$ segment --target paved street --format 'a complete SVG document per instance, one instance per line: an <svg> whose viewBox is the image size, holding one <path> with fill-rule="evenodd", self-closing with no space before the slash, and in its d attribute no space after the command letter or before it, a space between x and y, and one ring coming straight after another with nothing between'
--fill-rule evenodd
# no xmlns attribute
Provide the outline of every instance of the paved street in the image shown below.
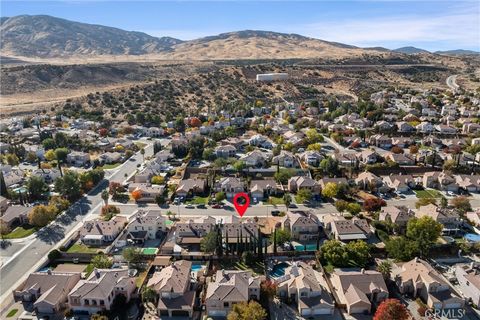
<svg viewBox="0 0 480 320"><path fill-rule="evenodd" d="M449 76L446 80L446 83L449 88L453 90L456 90L460 88L456 82L457 75L451 75L453 76Z"/></svg>
<svg viewBox="0 0 480 320"><path fill-rule="evenodd" d="M32 239L20 249L18 249L18 243L15 247L15 254L2 264L0 271L0 300L2 304L0 309L4 309L4 302L8 306L11 302L11 291L33 271L46 262L48 253L53 249L57 247L80 226L84 220L90 219L93 214L97 213L102 204L101 193L108 185L109 181L122 182L137 169L137 165L143 162L142 154L138 153L114 170L106 173L106 179L87 195L72 206L68 211L57 218L54 222L38 231ZM153 143L149 141L145 141L149 144L145 148L145 157L153 155ZM24 276L19 278L19 274ZM12 249L8 249L10 253Z"/></svg>

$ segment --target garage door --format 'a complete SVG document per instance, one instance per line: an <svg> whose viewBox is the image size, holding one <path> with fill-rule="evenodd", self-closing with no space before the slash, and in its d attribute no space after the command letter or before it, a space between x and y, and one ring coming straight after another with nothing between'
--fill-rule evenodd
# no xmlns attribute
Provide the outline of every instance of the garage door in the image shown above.
<svg viewBox="0 0 480 320"><path fill-rule="evenodd" d="M302 309L301 311L301 315L303 316L307 316L311 315L311 309Z"/></svg>
<svg viewBox="0 0 480 320"><path fill-rule="evenodd" d="M355 307L350 309L350 314L359 314L364 313L370 311L366 308L362 307L356 307L355 309Z"/></svg>
<svg viewBox="0 0 480 320"><path fill-rule="evenodd" d="M189 312L184 310L173 310L172 312L172 316L176 316L189 317Z"/></svg>
<svg viewBox="0 0 480 320"><path fill-rule="evenodd" d="M460 303L450 303L445 305L445 309L457 309L462 308L462 304Z"/></svg>
<svg viewBox="0 0 480 320"><path fill-rule="evenodd" d="M218 310L210 310L208 313L209 316L226 316L226 311Z"/></svg>
<svg viewBox="0 0 480 320"><path fill-rule="evenodd" d="M313 312L314 315L322 315L331 314L331 309L325 308L316 308L318 309L314 309Z"/></svg>

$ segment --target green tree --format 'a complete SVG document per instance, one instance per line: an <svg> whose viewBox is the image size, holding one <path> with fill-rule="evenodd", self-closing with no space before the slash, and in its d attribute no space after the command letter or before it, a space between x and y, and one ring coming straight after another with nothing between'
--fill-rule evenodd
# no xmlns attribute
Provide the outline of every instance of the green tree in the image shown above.
<svg viewBox="0 0 480 320"><path fill-rule="evenodd" d="M232 309L227 316L227 320L263 320L267 318L267 313L258 302L252 300L248 302L243 302L234 304Z"/></svg>
<svg viewBox="0 0 480 320"><path fill-rule="evenodd" d="M43 227L47 225L48 223L54 219L57 213L56 209L51 206L41 205L40 205L33 207L33 208L28 215L29 223L34 226L37 227Z"/></svg>
<svg viewBox="0 0 480 320"><path fill-rule="evenodd" d="M203 238L200 243L201 251L205 253L214 253L217 247L217 241L218 237L216 231L212 231L203 237Z"/></svg>
<svg viewBox="0 0 480 320"><path fill-rule="evenodd" d="M220 203L221 202L226 199L226 196L224 192L222 191L215 193L215 198L216 202Z"/></svg>
<svg viewBox="0 0 480 320"><path fill-rule="evenodd" d="M46 151L44 155L45 159L48 161L52 161L56 159L55 151L51 149L51 150Z"/></svg>
<svg viewBox="0 0 480 320"><path fill-rule="evenodd" d="M141 254L139 250L139 249L133 247L129 247L124 249L123 248L122 254L123 258L130 264L139 262L141 259Z"/></svg>
<svg viewBox="0 0 480 320"><path fill-rule="evenodd" d="M26 186L30 199L35 200L39 199L49 190L48 186L45 182L42 177L36 176L31 176L28 181L27 180Z"/></svg>
<svg viewBox="0 0 480 320"><path fill-rule="evenodd" d="M91 261L91 265L95 268L100 269L110 269L113 264L113 263L109 258L109 257L103 254L97 254L97 255L93 257Z"/></svg>
<svg viewBox="0 0 480 320"><path fill-rule="evenodd" d="M48 150L55 149L56 145L54 139L50 138L49 138L42 140L42 144L45 150Z"/></svg>
<svg viewBox="0 0 480 320"><path fill-rule="evenodd" d="M145 286L142 290L142 300L143 302L147 302L156 303L158 299L158 295L154 288Z"/></svg>
<svg viewBox="0 0 480 320"><path fill-rule="evenodd" d="M332 182L328 182L322 190L322 195L327 198L334 198L337 196L339 189L338 184Z"/></svg>
<svg viewBox="0 0 480 320"><path fill-rule="evenodd" d="M329 265L336 266L334 267L344 266L346 261L348 261L348 253L341 242L336 240L329 240L324 242L320 249L322 259Z"/></svg>
<svg viewBox="0 0 480 320"><path fill-rule="evenodd" d="M390 278L390 276L392 269L392 263L389 261L391 260L384 260L380 262L377 267L377 271L381 273L383 276L385 280Z"/></svg>
<svg viewBox="0 0 480 320"><path fill-rule="evenodd" d="M423 206L426 206L430 204L437 205L437 200L434 198L420 198L420 199L416 201L415 206L418 209Z"/></svg>
<svg viewBox="0 0 480 320"><path fill-rule="evenodd" d="M353 215L356 215L361 212L362 208L360 204L356 203L349 203L347 207L347 211Z"/></svg>
<svg viewBox="0 0 480 320"><path fill-rule="evenodd" d="M364 241L360 240L356 240L358 241L354 241L347 243L346 248L348 255L349 260L355 262L353 263L361 267L364 267L367 263L370 257L370 248L368 244Z"/></svg>
<svg viewBox="0 0 480 320"><path fill-rule="evenodd" d="M233 168L236 169L234 170L240 173L241 172L245 169L246 165L244 161L239 160L237 161L233 164Z"/></svg>
<svg viewBox="0 0 480 320"><path fill-rule="evenodd" d="M309 129L306 131L306 135L308 143L308 144L312 144L317 143L325 141L324 140L323 136L319 133L318 133L316 129L312 128L313 129Z"/></svg>
<svg viewBox="0 0 480 320"><path fill-rule="evenodd" d="M289 179L294 175L294 173L293 171L288 169L282 168L282 169L275 173L274 177L276 181L283 184L287 184Z"/></svg>
<svg viewBox="0 0 480 320"><path fill-rule="evenodd" d="M252 251L244 251L241 256L242 262L248 266L252 266L253 265L255 261L255 257Z"/></svg>
<svg viewBox="0 0 480 320"><path fill-rule="evenodd" d="M302 189L300 189L297 193L297 200L302 203L306 201L310 201L312 197L312 193L311 190L304 188Z"/></svg>
<svg viewBox="0 0 480 320"><path fill-rule="evenodd" d="M15 166L19 164L19 159L17 155L13 153L7 153L5 157L7 164L11 166Z"/></svg>
<svg viewBox="0 0 480 320"><path fill-rule="evenodd" d="M349 204L350 203L344 200L338 200L336 201L335 202L335 206L337 210L337 211L342 212L347 211Z"/></svg>
<svg viewBox="0 0 480 320"><path fill-rule="evenodd" d="M467 212L472 211L472 207L468 198L464 196L460 196L453 198L450 202L452 206L458 210L461 214L465 214Z"/></svg>
<svg viewBox="0 0 480 320"><path fill-rule="evenodd" d="M391 239L386 242L386 249L388 256L396 260L403 261L408 261L414 258L418 253L418 248L416 242L405 237L402 236Z"/></svg>
<svg viewBox="0 0 480 320"><path fill-rule="evenodd" d="M108 189L107 191L106 189L102 191L101 196L105 206L108 206L109 194Z"/></svg>
<svg viewBox="0 0 480 320"><path fill-rule="evenodd" d="M289 193L285 193L283 197L284 202L287 208L291 205L292 199L290 194Z"/></svg>
<svg viewBox="0 0 480 320"><path fill-rule="evenodd" d="M79 179L78 173L71 171L67 171L62 178L60 177L55 180L55 189L58 193L72 202L78 199L81 195L81 185Z"/></svg>
<svg viewBox="0 0 480 320"><path fill-rule="evenodd" d="M277 245L281 245L285 243L286 242L290 241L291 237L291 234L289 230L287 229L276 229L276 232L275 232L271 234L271 242L274 243L274 241Z"/></svg>
<svg viewBox="0 0 480 320"><path fill-rule="evenodd" d="M322 147L323 146L319 143L312 143L314 144L310 144L307 146L307 150L312 151L319 151L317 152L321 151Z"/></svg>
<svg viewBox="0 0 480 320"><path fill-rule="evenodd" d="M424 257L429 251L438 238L441 234L443 227L443 225L437 222L429 216L425 216L418 219L417 218L413 218L408 221L406 235L410 239L415 241L419 250L421 256Z"/></svg>
<svg viewBox="0 0 480 320"><path fill-rule="evenodd" d="M319 166L325 174L328 174L329 176L333 176L337 174L339 170L338 167L338 161L330 157L327 157L321 161Z"/></svg>

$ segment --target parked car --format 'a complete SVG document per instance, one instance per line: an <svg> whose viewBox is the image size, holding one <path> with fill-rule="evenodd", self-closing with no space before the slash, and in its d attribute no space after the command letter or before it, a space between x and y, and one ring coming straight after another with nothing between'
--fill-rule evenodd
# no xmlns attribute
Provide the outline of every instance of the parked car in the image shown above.
<svg viewBox="0 0 480 320"><path fill-rule="evenodd" d="M272 216L279 216L280 215L280 211L278 210L272 210L271 213Z"/></svg>
<svg viewBox="0 0 480 320"><path fill-rule="evenodd" d="M222 206L218 204L215 204L211 207L217 209L222 208Z"/></svg>
<svg viewBox="0 0 480 320"><path fill-rule="evenodd" d="M185 207L185 208L189 209L193 209L196 208L192 205L190 204Z"/></svg>

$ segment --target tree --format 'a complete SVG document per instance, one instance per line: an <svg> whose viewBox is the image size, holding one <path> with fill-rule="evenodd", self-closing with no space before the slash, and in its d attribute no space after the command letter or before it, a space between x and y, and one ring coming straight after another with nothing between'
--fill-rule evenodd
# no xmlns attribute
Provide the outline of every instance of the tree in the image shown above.
<svg viewBox="0 0 480 320"><path fill-rule="evenodd" d="M452 172L456 167L457 165L456 161L452 159L448 160L446 160L443 164L443 170L446 171Z"/></svg>
<svg viewBox="0 0 480 320"><path fill-rule="evenodd" d="M27 190L29 194L30 199L35 200L36 200L42 197L48 190L48 186L45 182L42 177L36 176L31 176L27 182L26 185Z"/></svg>
<svg viewBox="0 0 480 320"><path fill-rule="evenodd" d="M357 265L362 267L366 265L370 257L370 247L365 241L359 240L355 241L351 241L346 245L346 249L348 254L349 260L354 262Z"/></svg>
<svg viewBox="0 0 480 320"><path fill-rule="evenodd" d="M373 318L373 320L404 320L411 319L406 307L398 300L396 299L386 299L379 305Z"/></svg>
<svg viewBox="0 0 480 320"><path fill-rule="evenodd" d="M418 146L416 145L411 145L409 148L410 154L417 154L419 150Z"/></svg>
<svg viewBox="0 0 480 320"><path fill-rule="evenodd" d="M276 229L276 232L275 232L271 234L271 240L272 244L274 241L277 245L281 245L289 241L290 241L291 237L290 231L287 229Z"/></svg>
<svg viewBox="0 0 480 320"><path fill-rule="evenodd" d="M302 189L300 189L297 193L297 198L299 202L303 203L303 202L311 200L312 196L312 194L311 190L304 188Z"/></svg>
<svg viewBox="0 0 480 320"><path fill-rule="evenodd" d="M440 235L443 229L443 225L437 222L432 218L428 216L424 216L420 218L413 218L408 221L406 235L408 238L416 242L417 246L422 257L426 255L429 251Z"/></svg>
<svg viewBox="0 0 480 320"><path fill-rule="evenodd" d="M51 161L55 160L56 157L55 152L55 151L51 149L47 151L46 151L44 155L44 156L47 161Z"/></svg>
<svg viewBox="0 0 480 320"><path fill-rule="evenodd" d="M82 195L80 180L79 182L79 177L77 173L73 171L67 171L63 176L56 179L55 182L55 189L58 193L72 202L78 199Z"/></svg>
<svg viewBox="0 0 480 320"><path fill-rule="evenodd" d="M255 258L252 252L253 251L244 251L242 254L241 258L242 262L248 266L252 266L255 261Z"/></svg>
<svg viewBox="0 0 480 320"><path fill-rule="evenodd" d="M63 198L59 196L52 196L49 201L49 206L56 208L57 212L62 212L66 210L70 207L70 202L66 199Z"/></svg>
<svg viewBox="0 0 480 320"><path fill-rule="evenodd" d="M278 182L282 184L284 184L288 183L288 181L294 174L295 173L291 170L282 168L277 172L274 175L275 180Z"/></svg>
<svg viewBox="0 0 480 320"><path fill-rule="evenodd" d="M201 251L205 253L214 253L217 247L217 231L211 231L202 239L200 243Z"/></svg>
<svg viewBox="0 0 480 320"><path fill-rule="evenodd" d="M48 260L49 258L50 262L52 262L60 258L61 256L61 252L59 250L55 249L54 249L48 253Z"/></svg>
<svg viewBox="0 0 480 320"><path fill-rule="evenodd" d="M334 240L325 241L321 248L321 255L322 259L329 265L336 266L343 266L348 258L348 254L343 247L343 245L340 241Z"/></svg>
<svg viewBox="0 0 480 320"><path fill-rule="evenodd" d="M11 166L15 166L19 164L19 159L17 155L12 153L9 153L5 156L7 164Z"/></svg>
<svg viewBox="0 0 480 320"><path fill-rule="evenodd" d="M386 242L386 249L388 256L396 260L403 261L408 261L412 259L416 256L418 252L418 248L416 242L407 238L402 236L403 237L398 237L391 239Z"/></svg>
<svg viewBox="0 0 480 320"><path fill-rule="evenodd" d="M132 247L128 247L128 248L123 249L122 254L123 258L130 264L131 263L135 263L139 262L141 258L141 254L139 250L136 248Z"/></svg>
<svg viewBox="0 0 480 320"><path fill-rule="evenodd" d="M251 301L234 304L232 309L227 316L227 320L263 320L267 318L267 313L257 301L251 300Z"/></svg>
<svg viewBox="0 0 480 320"><path fill-rule="evenodd" d="M360 240L356 241L350 242L346 245L341 242L337 240L329 240L324 243L320 249L321 255L321 259L329 265L336 267L344 267L355 266L364 267L367 263L370 257L370 249L369 245L365 242Z"/></svg>
<svg viewBox="0 0 480 320"><path fill-rule="evenodd" d="M0 220L0 235L3 240L3 236L9 233L10 233L10 229L7 223L6 223L2 220Z"/></svg>
<svg viewBox="0 0 480 320"><path fill-rule="evenodd" d="M347 211L349 203L347 201L343 200L339 200L335 201L335 206L337 210L337 211L342 212Z"/></svg>
<svg viewBox="0 0 480 320"><path fill-rule="evenodd" d="M55 140L52 138L47 138L42 141L42 144L45 150L50 150L55 148L56 146Z"/></svg>
<svg viewBox="0 0 480 320"><path fill-rule="evenodd" d="M106 189L102 191L101 196L105 206L108 206L109 194L108 189L107 191Z"/></svg>
<svg viewBox="0 0 480 320"><path fill-rule="evenodd" d="M142 191L139 189L135 189L135 190L131 192L131 194L132 198L136 201L140 200L142 197Z"/></svg>
<svg viewBox="0 0 480 320"><path fill-rule="evenodd" d="M287 208L289 207L292 201L291 195L289 193L285 193L283 197L284 202Z"/></svg>
<svg viewBox="0 0 480 320"><path fill-rule="evenodd" d="M110 269L113 264L113 263L106 255L102 254L97 254L97 255L93 257L91 261L91 265L95 268L100 269Z"/></svg>
<svg viewBox="0 0 480 320"><path fill-rule="evenodd" d="M55 158L56 158L58 162L63 163L66 161L67 157L70 152L67 148L59 148L55 149Z"/></svg>
<svg viewBox="0 0 480 320"><path fill-rule="evenodd" d="M467 212L472 211L472 208L470 202L468 198L464 196L459 196L450 200L450 204L455 208L461 213L464 214Z"/></svg>
<svg viewBox="0 0 480 320"><path fill-rule="evenodd" d="M312 143L314 144L310 144L307 146L307 150L310 151L321 151L322 147L323 146L319 143Z"/></svg>
<svg viewBox="0 0 480 320"><path fill-rule="evenodd" d="M146 149L142 148L140 149L140 153L142 156L143 161L145 161L145 150Z"/></svg>
<svg viewBox="0 0 480 320"><path fill-rule="evenodd" d="M236 169L234 170L240 173L241 172L245 169L246 165L244 161L239 160L237 161L233 164L233 168Z"/></svg>
<svg viewBox="0 0 480 320"><path fill-rule="evenodd" d="M0 195L6 197L8 197L8 193L6 184L2 169L1 171L0 169Z"/></svg>
<svg viewBox="0 0 480 320"><path fill-rule="evenodd" d="M221 202L226 199L226 196L224 192L222 191L215 193L215 198L216 202L220 203Z"/></svg>
<svg viewBox="0 0 480 320"><path fill-rule="evenodd" d="M420 198L420 199L416 201L415 206L418 209L423 206L426 206L431 204L436 205L437 203L437 202L436 198Z"/></svg>
<svg viewBox="0 0 480 320"><path fill-rule="evenodd" d="M337 174L338 172L338 161L330 157L327 157L321 161L319 166L325 174L328 174L329 176L333 176Z"/></svg>
<svg viewBox="0 0 480 320"><path fill-rule="evenodd" d="M336 197L339 190L338 184L332 182L328 182L325 186L322 191L322 195L327 198L334 198Z"/></svg>
<svg viewBox="0 0 480 320"><path fill-rule="evenodd" d="M55 218L57 212L56 211L54 207L43 205L39 205L34 207L33 208L28 215L29 223L34 226L37 227L43 227L45 226L51 221Z"/></svg>
<svg viewBox="0 0 480 320"><path fill-rule="evenodd" d="M381 207L386 206L386 204L385 200L378 198L369 198L364 201L363 206L364 210L369 212L373 212L377 211L381 209Z"/></svg>
<svg viewBox="0 0 480 320"><path fill-rule="evenodd" d="M277 287L274 281L268 279L261 282L260 291L261 296L265 297L269 300L270 300L275 296L277 291Z"/></svg>
<svg viewBox="0 0 480 320"><path fill-rule="evenodd" d="M392 269L392 263L389 261L391 260L384 260L380 262L377 267L377 271L381 273L383 276L385 280L390 278L390 276Z"/></svg>
<svg viewBox="0 0 480 320"><path fill-rule="evenodd" d="M151 287L149 287L145 286L142 290L142 301L145 302L149 302L156 303L156 302L158 299L158 295L156 291Z"/></svg>
<svg viewBox="0 0 480 320"><path fill-rule="evenodd" d="M347 209L348 212L353 215L356 215L361 212L362 208L360 204L352 202L348 204Z"/></svg>
<svg viewBox="0 0 480 320"><path fill-rule="evenodd" d="M306 135L308 143L308 144L312 144L317 143L325 141L324 140L323 136L319 133L318 133L316 129L312 128L313 129L309 129L306 131Z"/></svg>
<svg viewBox="0 0 480 320"><path fill-rule="evenodd" d="M39 160L38 159L37 155L33 152L28 152L26 156L26 160L30 163L35 163Z"/></svg>
<svg viewBox="0 0 480 320"><path fill-rule="evenodd" d="M158 175L151 177L151 183L154 184L160 185L164 183L165 181L164 177Z"/></svg>

